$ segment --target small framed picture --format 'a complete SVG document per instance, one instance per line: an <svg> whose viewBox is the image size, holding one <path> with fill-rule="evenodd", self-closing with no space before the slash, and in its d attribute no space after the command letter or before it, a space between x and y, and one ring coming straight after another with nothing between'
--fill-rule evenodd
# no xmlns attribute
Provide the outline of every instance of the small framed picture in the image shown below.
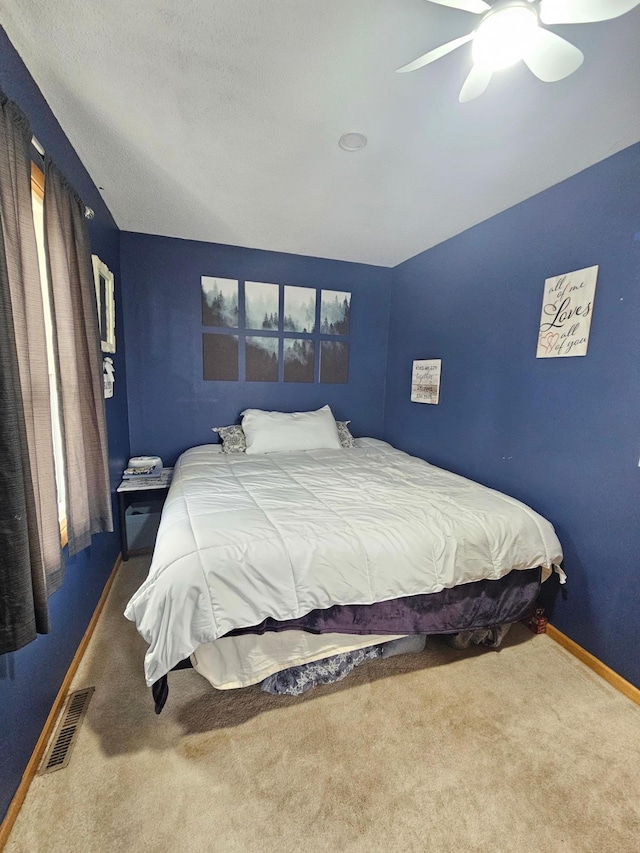
<svg viewBox="0 0 640 853"><path fill-rule="evenodd" d="M92 259L100 335L102 352L115 353L116 349L115 326L115 310L114 277L106 265L96 255L92 255Z"/></svg>
<svg viewBox="0 0 640 853"><path fill-rule="evenodd" d="M431 359L413 361L412 379L411 386L411 401L419 403L433 404L437 405L439 402L439 398L441 367L441 359Z"/></svg>

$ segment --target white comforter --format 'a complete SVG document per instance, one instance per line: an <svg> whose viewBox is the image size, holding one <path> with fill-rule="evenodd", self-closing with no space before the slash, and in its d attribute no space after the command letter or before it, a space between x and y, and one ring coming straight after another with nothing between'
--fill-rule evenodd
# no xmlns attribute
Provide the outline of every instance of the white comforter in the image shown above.
<svg viewBox="0 0 640 853"><path fill-rule="evenodd" d="M484 578L497 579L512 570L543 566L547 574L562 561L562 550L551 524L528 507L514 499L433 466L375 439L362 439L356 448L256 455L224 454L211 446L192 447L179 458L164 508L149 576L127 605L125 613L149 645L144 670L149 686L196 649L236 628L255 626L268 616L284 621L337 604L367 604L409 595L429 593Z"/></svg>

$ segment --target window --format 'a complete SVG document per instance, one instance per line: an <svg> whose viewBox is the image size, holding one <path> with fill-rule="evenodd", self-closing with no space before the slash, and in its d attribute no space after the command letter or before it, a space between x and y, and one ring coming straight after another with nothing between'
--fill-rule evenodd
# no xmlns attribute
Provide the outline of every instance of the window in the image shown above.
<svg viewBox="0 0 640 853"><path fill-rule="evenodd" d="M52 316L47 273L44 230L44 172L32 161L31 168L31 187L33 218L36 237L43 305L47 351L49 382L52 422L52 434L57 492L58 515L60 527L61 543L63 547L67 544L67 532L65 490L63 446L53 340Z"/></svg>

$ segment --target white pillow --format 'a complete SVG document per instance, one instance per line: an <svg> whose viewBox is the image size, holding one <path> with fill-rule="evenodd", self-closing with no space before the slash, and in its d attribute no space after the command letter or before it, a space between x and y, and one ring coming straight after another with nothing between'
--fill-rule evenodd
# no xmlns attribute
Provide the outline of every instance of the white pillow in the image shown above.
<svg viewBox="0 0 640 853"><path fill-rule="evenodd" d="M327 405L317 411L288 413L272 412L253 409L247 409L242 414L242 427L246 436L247 454L251 454L319 449L324 448L341 448L337 427L330 407Z"/></svg>

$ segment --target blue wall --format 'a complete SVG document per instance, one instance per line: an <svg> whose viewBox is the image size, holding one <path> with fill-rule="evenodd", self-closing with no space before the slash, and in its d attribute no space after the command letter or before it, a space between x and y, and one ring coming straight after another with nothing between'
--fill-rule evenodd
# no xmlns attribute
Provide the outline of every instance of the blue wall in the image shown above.
<svg viewBox="0 0 640 853"><path fill-rule="evenodd" d="M563 546L569 583L551 606L552 623L635 685L640 684L640 350L640 145L635 145L537 196L400 265L394 269L385 410L385 439L431 461L521 499L553 521ZM600 265L587 357L535 359L544 280L549 277L596 264ZM441 397L439 406L410 403L411 360L442 357Z"/></svg>
<svg viewBox="0 0 640 853"><path fill-rule="evenodd" d="M638 524L640 431L639 335L640 307L640 146L635 146L392 270L371 266L130 233L119 233L97 190L4 32L0 29L0 86L29 116L33 131L97 216L90 224L92 247L116 275L117 338L115 398L106 402L112 487L130 453L158 453L170 464L185 447L214 440L210 427L235 422L244 406L289 410L315 408L329 402L338 418L352 419L353 433L381 436L438 464L521 498L553 521L564 546L569 583L563 595L549 600L555 625L640 687L640 528ZM353 292L350 377L347 385L205 382L202 378L200 277L204 275L282 283ZM95 536L92 547L68 562L65 584L51 599L52 631L17 653L0 657L0 817L6 810L119 550L117 534ZM588 356L536 361L535 350L544 278L599 263L600 268ZM409 403L411 360L431 357L444 359L440 406ZM122 303L127 319L125 368Z"/></svg>
<svg viewBox="0 0 640 853"><path fill-rule="evenodd" d="M50 599L51 633L43 636L16 653L0 656L0 753L2 757L0 773L0 820L3 816L17 787L69 665L87 626L119 550L119 537L116 533L94 536L91 547L67 562L65 582ZM31 77L4 32L0 28L0 88L27 113L33 132L86 203L94 209L95 217L89 224L92 249L116 275L117 351L114 356L116 379L114 398L106 401L111 479L114 489L129 452L125 367L119 260L119 233L104 202Z"/></svg>
<svg viewBox="0 0 640 853"><path fill-rule="evenodd" d="M385 372L391 271L386 268L170 238L123 232L121 236L121 261L125 315L131 449L133 454L158 454L170 465L186 447L217 441L210 428L237 422L239 414L246 407L291 411L313 409L328 403L338 419L351 419L354 434L382 435ZM350 375L347 385L213 381L202 380L202 324L200 279L202 275L351 291Z"/></svg>

